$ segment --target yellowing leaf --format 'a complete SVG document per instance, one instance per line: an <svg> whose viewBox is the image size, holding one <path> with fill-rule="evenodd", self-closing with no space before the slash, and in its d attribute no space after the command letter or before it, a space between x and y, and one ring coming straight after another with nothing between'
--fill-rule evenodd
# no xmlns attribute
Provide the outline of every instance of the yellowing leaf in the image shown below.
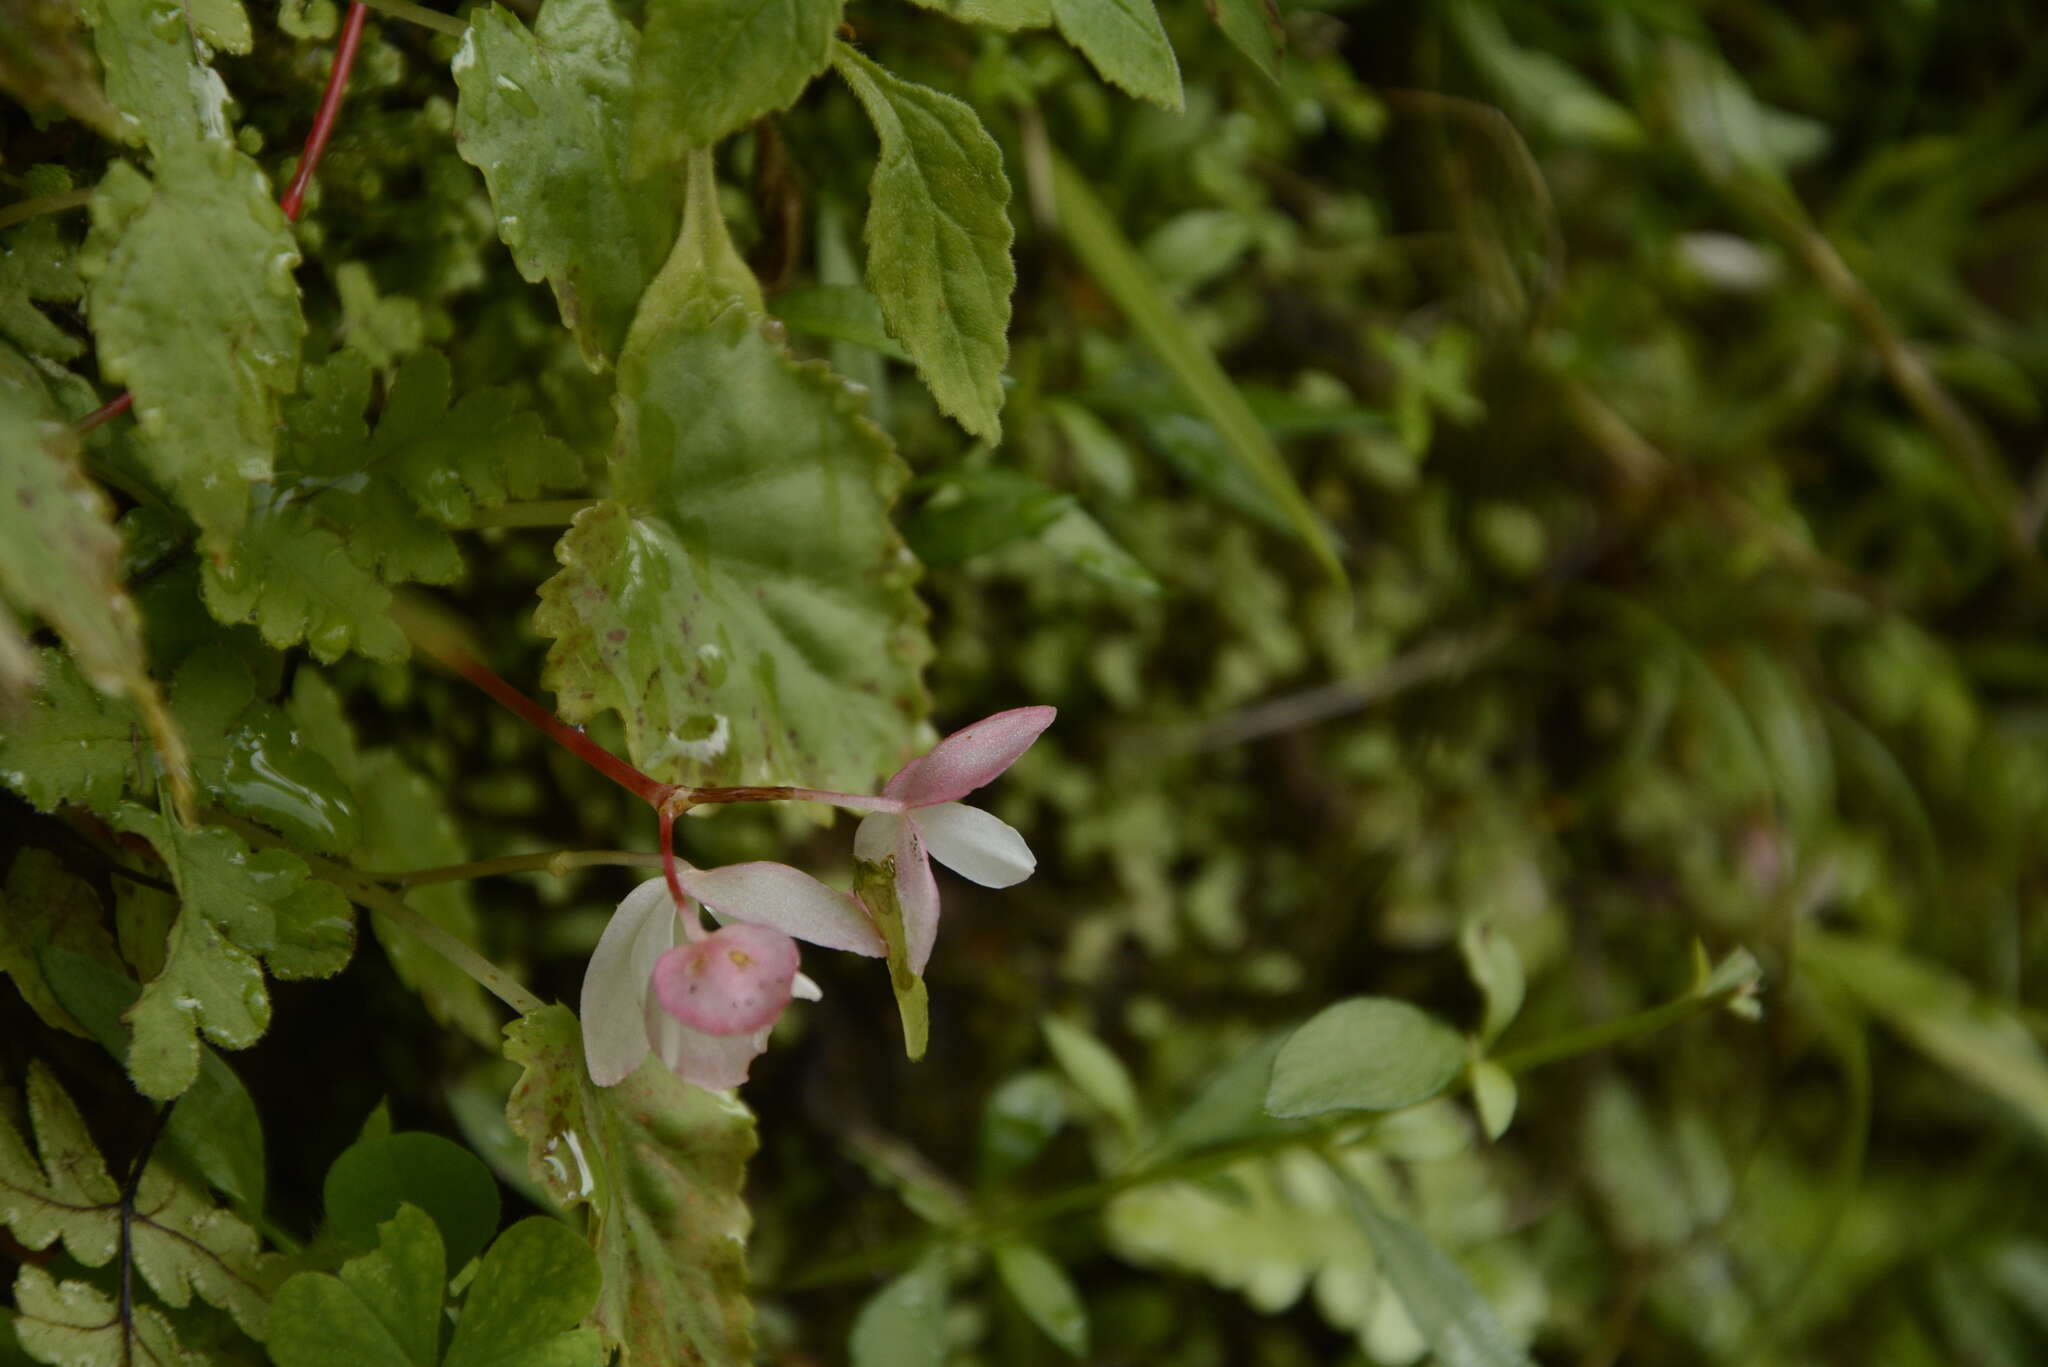
<svg viewBox="0 0 2048 1367"><path fill-rule="evenodd" d="M882 142L864 235L868 251L868 279L892 335L903 344L940 406L972 434L994 440L1000 439L1001 377L1008 358L1007 331L1015 274L1010 257L1009 187L998 148L970 107L937 91L902 80L842 43L835 48L835 64L867 112Z"/></svg>

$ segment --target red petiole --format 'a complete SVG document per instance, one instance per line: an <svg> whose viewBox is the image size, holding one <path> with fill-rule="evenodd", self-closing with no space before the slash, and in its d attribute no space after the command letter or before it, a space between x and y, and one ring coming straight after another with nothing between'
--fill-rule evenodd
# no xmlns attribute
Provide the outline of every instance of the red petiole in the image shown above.
<svg viewBox="0 0 2048 1367"><path fill-rule="evenodd" d="M360 0L354 0L345 17L325 88L291 184L278 203L288 221L296 224L302 214L304 197L333 132L367 19L369 7ZM133 405L133 394L125 392L77 422L76 431L84 434L129 411Z"/></svg>

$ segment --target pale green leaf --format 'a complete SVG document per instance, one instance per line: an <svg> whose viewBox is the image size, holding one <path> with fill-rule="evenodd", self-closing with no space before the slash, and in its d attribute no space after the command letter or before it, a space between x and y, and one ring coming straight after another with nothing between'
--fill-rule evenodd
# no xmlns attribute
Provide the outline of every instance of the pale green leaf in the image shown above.
<svg viewBox="0 0 2048 1367"><path fill-rule="evenodd" d="M675 172L691 149L708 147L770 113L789 107L828 63L832 37L839 24L845 0L784 0L773 4L750 0L650 0L634 75L632 126L634 172L659 179Z"/></svg>
<svg viewBox="0 0 2048 1367"><path fill-rule="evenodd" d="M1471 1076L1474 1103L1485 1133L1490 1140L1498 1140L1510 1126L1517 1106L1518 1090L1513 1075L1493 1060L1480 1060L1472 1065Z"/></svg>
<svg viewBox="0 0 2048 1367"><path fill-rule="evenodd" d="M304 325L293 270L299 258L294 239L260 170L230 144L208 142L178 145L157 158L153 186L125 163L116 163L93 200L92 282L87 302L103 378L132 391L144 462L198 522L209 547L227 547L247 516L248 484L270 478L279 396L295 387Z"/></svg>
<svg viewBox="0 0 2048 1367"><path fill-rule="evenodd" d="M41 810L50 811L68 800L100 812L110 811L149 760L147 735L132 707L125 701L104 697L85 680L68 654L48 649L35 654L40 687L27 706L13 715L0 712L0 779Z"/></svg>
<svg viewBox="0 0 2048 1367"><path fill-rule="evenodd" d="M1386 1277L1442 1367L1532 1367L1531 1361L1458 1266L1412 1225L1382 1208L1356 1179L1344 1183L1354 1214L1369 1239Z"/></svg>
<svg viewBox="0 0 2048 1367"><path fill-rule="evenodd" d="M1280 80L1285 37L1276 0L1214 0L1206 7L1228 39L1266 77L1276 82Z"/></svg>
<svg viewBox="0 0 2048 1367"><path fill-rule="evenodd" d="M1152 0L1052 0L1053 16L1062 35L1078 49L1107 81L1131 94L1178 113L1183 105L1182 85L1177 61Z"/></svg>
<svg viewBox="0 0 2048 1367"><path fill-rule="evenodd" d="M1041 1018L1041 1027L1054 1058L1078 1090L1129 1134L1135 1134L1141 1123L1136 1089L1128 1070L1112 1051L1085 1028L1050 1014Z"/></svg>
<svg viewBox="0 0 2048 1367"><path fill-rule="evenodd" d="M996 29L1007 32L1049 27L1053 21L1051 0L913 0L923 8L947 15L962 22Z"/></svg>
<svg viewBox="0 0 2048 1367"><path fill-rule="evenodd" d="M313 511L301 504L272 504L255 510L225 557L208 559L203 570L207 608L223 623L256 625L269 645L282 650L303 642L317 659L330 663L352 648L378 661L403 660L408 643L390 616L391 596L382 583L354 560L339 535L325 527Z"/></svg>
<svg viewBox="0 0 2048 1367"><path fill-rule="evenodd" d="M1037 535L1037 542L1054 558L1105 586L1132 597L1153 597L1162 589L1147 567L1121 545L1100 523L1078 506L1069 506Z"/></svg>
<svg viewBox="0 0 2048 1367"><path fill-rule="evenodd" d="M905 471L883 435L860 416L860 399L819 364L799 365L762 329L745 292L751 285L718 222L707 157L693 181L689 219L669 266L651 287L619 365L619 426L611 464L613 498L583 511L556 549L563 569L543 586L534 624L553 640L544 677L564 718L581 724L608 708L620 713L632 761L657 780L688 783L787 782L860 790L899 765L926 704L918 673L930 650L912 583L916 571L888 517Z"/></svg>
<svg viewBox="0 0 2048 1367"><path fill-rule="evenodd" d="M549 281L563 318L592 367L617 356L641 293L661 264L676 227L670 185L660 177L634 181L626 173L636 35L605 0L548 0L531 34L501 5L479 6L452 65L458 90L456 144L461 155L485 174L501 235L526 279Z"/></svg>
<svg viewBox="0 0 2048 1367"><path fill-rule="evenodd" d="M513 1128L527 1140L530 1171L559 1203L590 1205L589 1236L603 1272L603 1288L593 1317L607 1344L623 1347L622 1367L661 1367L682 1362L739 1367L751 1360L744 1243L749 1217L741 1194L746 1162L757 1144L751 1115L735 1097L684 1084L651 1058L617 1087L598 1088L587 1078L577 1020L565 1007L550 1006L507 1027L506 1056L525 1069L506 1107Z"/></svg>
<svg viewBox="0 0 2048 1367"><path fill-rule="evenodd" d="M1634 114L1604 93L1573 66L1549 52L1516 44L1494 8L1460 0L1446 8L1451 30L1517 122L1527 122L1561 140L1614 149L1631 149L1644 142L1644 130Z"/></svg>
<svg viewBox="0 0 2048 1367"><path fill-rule="evenodd" d="M1490 1045L1519 1013L1525 993L1525 977L1520 955L1513 942L1486 920L1474 920L1467 923L1460 935L1460 948L1468 971L1484 1000L1483 1020L1478 1036L1481 1046Z"/></svg>
<svg viewBox="0 0 2048 1367"><path fill-rule="evenodd" d="M930 1254L912 1268L880 1289L861 1307L850 1336L849 1357L852 1367L941 1367L946 1358L947 1279L943 1258Z"/></svg>
<svg viewBox="0 0 2048 1367"><path fill-rule="evenodd" d="M1285 1126L1265 1113L1264 1104L1275 1060L1291 1031L1273 1031L1211 1074L1192 1098L1163 1127L1155 1152L1158 1157L1171 1157L1257 1134L1273 1132Z"/></svg>
<svg viewBox="0 0 2048 1367"><path fill-rule="evenodd" d="M84 1281L58 1282L38 1266L23 1265L13 1287L17 1313L13 1324L23 1349L39 1361L81 1367L203 1367L205 1360L182 1349L167 1318L152 1305L135 1306L126 1325L111 1298Z"/></svg>
<svg viewBox="0 0 2048 1367"><path fill-rule="evenodd" d="M43 849L24 848L7 871L4 898L0 898L0 970L10 977L28 1005L45 1024L78 1035L90 1034L90 1026L74 1018L46 978L38 956L52 948L70 951L120 973L120 960L112 937L108 934L99 900L89 885L69 871L56 856Z"/></svg>
<svg viewBox="0 0 2048 1367"><path fill-rule="evenodd" d="M1463 1037L1433 1017L1407 1003L1387 998L1358 997L1330 1005L1294 1032L1276 1056L1266 1099L1267 1113L1280 1117L1305 1117L1343 1109L1391 1110L1418 1104L1444 1091L1463 1069L1468 1054Z"/></svg>
<svg viewBox="0 0 2048 1367"><path fill-rule="evenodd" d="M257 958L227 940L208 918L187 903L172 926L163 970L147 984L127 1017L134 1033L126 1063L132 1080L144 1095L160 1099L174 1098L193 1085L200 1058L199 1031L224 1048L237 1049L252 1045L269 1026L270 1004Z"/></svg>
<svg viewBox="0 0 2048 1367"><path fill-rule="evenodd" d="M285 1282L275 1297L269 1351L277 1367L434 1367L440 1358L439 1341L446 1270L441 1241L432 1221L414 1206L404 1206L376 1232L377 1249L344 1263L337 1275L303 1271Z"/></svg>
<svg viewBox="0 0 2048 1367"><path fill-rule="evenodd" d="M1810 932L1799 940L1800 964L1830 981L1923 1054L1954 1075L2007 1103L2039 1133L2048 1136L2048 1058L2010 1007L1983 996L1965 980L1910 953L1872 939Z"/></svg>
<svg viewBox="0 0 2048 1367"><path fill-rule="evenodd" d="M904 1039L906 1055L913 1060L922 1059L929 1042L929 1002L927 988L920 974L912 966L904 916L896 886L896 864L893 856L878 863L859 859L854 860L854 892L874 921L884 941L885 955Z"/></svg>
<svg viewBox="0 0 2048 1367"><path fill-rule="evenodd" d="M574 1230L557 1220L535 1215L513 1225L492 1243L468 1291L444 1367L602 1367L608 1357L597 1330L578 1327L598 1304L603 1276L597 1259Z"/></svg>
<svg viewBox="0 0 2048 1367"><path fill-rule="evenodd" d="M841 43L833 60L876 128L882 150L870 186L870 206L864 233L868 254L867 277L892 335L903 344L940 407L974 435L998 441L1014 270L1010 257L1009 187L999 149L970 107L946 95L903 80Z"/></svg>
<svg viewBox="0 0 2048 1367"><path fill-rule="evenodd" d="M1202 416L1214 427L1245 474L1279 508L1296 535L1306 542L1334 582L1346 582L1328 533L1269 436L1218 362L1160 289L1108 209L1074 167L1056 154L1052 163L1062 232L1091 274L1118 305L1139 335L1167 366Z"/></svg>
<svg viewBox="0 0 2048 1367"><path fill-rule="evenodd" d="M0 1122L0 1219L20 1242L35 1250L61 1239L70 1254L89 1267L106 1266L119 1252L122 1224L121 1191L108 1172L72 1102L43 1062L33 1061L28 1078L28 1109L35 1136L35 1155L11 1126ZM128 1226L135 1266L148 1286L168 1305L182 1308L196 1297L229 1312L245 1333L260 1340L264 1334L270 1295L282 1275L283 1259L262 1251L253 1229L213 1203L197 1188L174 1177L161 1161L154 1161L142 1173Z"/></svg>
<svg viewBox="0 0 2048 1367"><path fill-rule="evenodd" d="M34 219L0 235L0 334L30 356L69 362L84 351L84 343L58 326L36 306L40 302L73 305L83 296L85 285L77 270L72 247L60 234L55 216Z"/></svg>
<svg viewBox="0 0 2048 1367"><path fill-rule="evenodd" d="M181 11L167 23L164 10L150 0L87 0L79 7L94 30L95 45L104 73L104 91L119 113L122 137L146 143L157 155L204 140L223 142L230 136L226 118L227 90L216 72L200 60L201 50Z"/></svg>
<svg viewBox="0 0 2048 1367"><path fill-rule="evenodd" d="M1001 1281L1035 1325L1069 1354L1080 1358L1088 1353L1089 1327L1087 1311L1076 1288L1062 1267L1035 1244L1012 1240L996 1244L992 1251Z"/></svg>

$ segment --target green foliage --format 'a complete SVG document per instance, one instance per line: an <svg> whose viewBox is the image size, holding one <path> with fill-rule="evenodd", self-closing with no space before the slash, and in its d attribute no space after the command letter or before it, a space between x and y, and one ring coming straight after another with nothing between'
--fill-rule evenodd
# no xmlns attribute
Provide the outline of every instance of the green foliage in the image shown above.
<svg viewBox="0 0 2048 1367"><path fill-rule="evenodd" d="M1288 1037L1275 1057L1265 1103L1268 1114L1284 1118L1310 1117L1334 1110L1394 1110L1421 1103L1441 1093L1462 1069L1467 1051L1462 1037L1437 1020L1407 1003L1392 999L1364 997L1345 1000L1326 1008Z"/></svg>
<svg viewBox="0 0 2048 1367"><path fill-rule="evenodd" d="M1052 15L1061 33L1081 51L1106 80L1135 96L1177 111L1183 106L1183 93L1179 66L1152 0L1052 0Z"/></svg>
<svg viewBox="0 0 2048 1367"><path fill-rule="evenodd" d="M558 1203L590 1206L589 1239L604 1276L593 1320L607 1345L621 1348L624 1367L683 1361L736 1365L750 1360L750 1308L742 1249L749 1218L739 1193L746 1163L756 1144L752 1114L735 1099L684 1084L651 1060L615 1088L597 1088L584 1070L580 1029L566 1008L550 1007L508 1027L506 1056L524 1069L508 1103L508 1119L526 1141L530 1173Z"/></svg>
<svg viewBox="0 0 2048 1367"><path fill-rule="evenodd" d="M692 149L707 148L765 115L789 107L828 63L832 35L839 25L844 0L795 0L779 5L730 4L715 0L653 0L647 5L644 38L634 66L632 144L634 173L649 177L672 171Z"/></svg>
<svg viewBox="0 0 2048 1367"><path fill-rule="evenodd" d="M366 1248L378 1243L380 1228L409 1208L430 1216L438 1229L437 1246L452 1271L459 1272L487 1244L499 1224L500 1204L496 1183L487 1167L464 1147L433 1133L410 1132L363 1138L340 1155L328 1171L322 1191L328 1231L350 1246Z"/></svg>
<svg viewBox="0 0 2048 1367"><path fill-rule="evenodd" d="M881 143L864 234L868 252L868 280L892 335L903 344L942 410L954 416L969 433L994 441L1000 439L1001 377L1007 361L1010 297L1016 279L1010 256L1009 187L999 149L967 104L900 79L841 43L833 59L874 125Z"/></svg>

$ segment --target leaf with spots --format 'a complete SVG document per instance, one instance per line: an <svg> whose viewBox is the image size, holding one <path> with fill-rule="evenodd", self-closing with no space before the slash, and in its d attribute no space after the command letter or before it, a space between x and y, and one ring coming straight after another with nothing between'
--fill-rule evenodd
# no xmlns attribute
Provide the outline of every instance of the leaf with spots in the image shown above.
<svg viewBox="0 0 2048 1367"><path fill-rule="evenodd" d="M619 429L611 461L612 498L584 510L556 549L563 568L542 587L535 625L553 639L545 676L562 716L580 724L609 708L620 713L633 762L659 780L691 783L790 782L858 790L898 766L927 707L919 670L931 652L912 585L916 567L889 519L906 471L883 434L860 414L860 399L820 364L797 364L767 327L719 218L708 157L694 159L686 225L674 255L648 294L620 363Z"/></svg>

